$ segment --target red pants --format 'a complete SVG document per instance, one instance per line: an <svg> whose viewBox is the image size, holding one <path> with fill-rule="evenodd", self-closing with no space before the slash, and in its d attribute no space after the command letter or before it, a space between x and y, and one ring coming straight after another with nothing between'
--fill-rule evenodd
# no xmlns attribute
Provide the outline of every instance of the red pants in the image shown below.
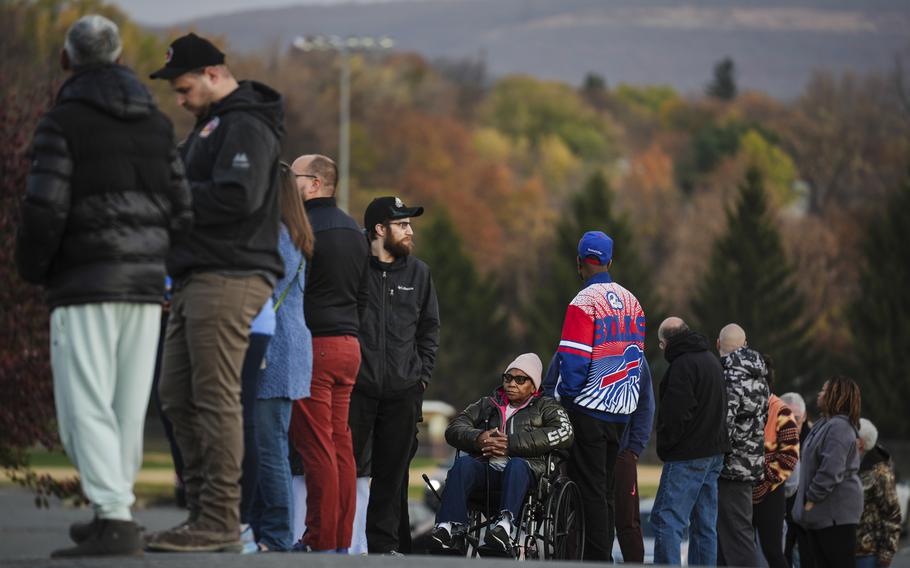
<svg viewBox="0 0 910 568"><path fill-rule="evenodd" d="M290 426L292 442L302 459L307 482L307 530L303 540L312 550L323 551L350 547L356 499L356 468L348 419L351 392L359 370L361 355L358 340L353 336L313 337L313 368L310 398L294 401Z"/></svg>

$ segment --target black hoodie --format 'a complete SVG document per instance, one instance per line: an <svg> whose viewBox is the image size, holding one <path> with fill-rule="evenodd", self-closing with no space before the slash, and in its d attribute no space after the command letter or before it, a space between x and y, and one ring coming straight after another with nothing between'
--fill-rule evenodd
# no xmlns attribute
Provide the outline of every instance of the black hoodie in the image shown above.
<svg viewBox="0 0 910 568"><path fill-rule="evenodd" d="M707 340L700 334L690 331L670 338L665 350L665 357L670 365L665 374L659 388L657 432L657 453L662 461L679 461L696 459L725 453L730 450L725 421L727 405L723 369L717 356L710 352Z"/></svg>
<svg viewBox="0 0 910 568"><path fill-rule="evenodd" d="M176 242L168 259L168 273L178 281L194 272L260 273L273 283L283 275L283 263L277 249L280 222L279 183L280 144L284 135L282 101L281 95L267 86L251 81L241 81L237 89L212 106L208 114L198 120L193 131L180 148L192 192L195 223L193 231Z"/></svg>
<svg viewBox="0 0 910 568"><path fill-rule="evenodd" d="M108 302L159 303L163 298L165 272L164 265L174 234L189 229L192 223L190 195L176 150L172 124L156 107L150 93L130 70L117 64L80 68L62 85L54 107L39 121L30 153L32 159L16 245L17 267L26 281L46 285L50 307L89 303Z"/></svg>

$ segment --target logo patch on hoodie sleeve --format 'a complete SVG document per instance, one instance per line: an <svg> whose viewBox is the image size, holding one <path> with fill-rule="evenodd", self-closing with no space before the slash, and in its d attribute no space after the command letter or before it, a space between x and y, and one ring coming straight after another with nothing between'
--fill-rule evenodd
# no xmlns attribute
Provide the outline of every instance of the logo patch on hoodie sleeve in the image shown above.
<svg viewBox="0 0 910 568"><path fill-rule="evenodd" d="M235 169L250 169L250 163L246 153L240 152L233 157L232 166Z"/></svg>
<svg viewBox="0 0 910 568"><path fill-rule="evenodd" d="M199 134L199 138L207 138L217 128L220 123L220 118L217 116L208 121L202 129Z"/></svg>

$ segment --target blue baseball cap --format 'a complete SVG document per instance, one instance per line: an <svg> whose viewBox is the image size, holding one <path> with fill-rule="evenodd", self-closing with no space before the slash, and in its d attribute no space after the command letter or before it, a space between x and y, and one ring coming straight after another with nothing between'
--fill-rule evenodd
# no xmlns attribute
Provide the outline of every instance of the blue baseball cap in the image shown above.
<svg viewBox="0 0 910 568"><path fill-rule="evenodd" d="M602 231L588 231L581 238L578 245L578 257L583 261L591 264L608 265L612 259L613 245L613 240Z"/></svg>

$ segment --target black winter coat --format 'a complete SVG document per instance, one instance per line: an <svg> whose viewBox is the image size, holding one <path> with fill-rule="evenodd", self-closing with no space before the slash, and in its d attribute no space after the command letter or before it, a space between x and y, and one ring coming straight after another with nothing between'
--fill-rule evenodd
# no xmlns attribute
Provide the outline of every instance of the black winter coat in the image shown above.
<svg viewBox="0 0 910 568"><path fill-rule="evenodd" d="M117 64L80 68L62 85L53 108L40 119L31 148L31 163L16 244L16 263L24 280L46 286L50 307L112 301L142 303L161 303L164 291L165 263L173 235L189 229L193 222L190 195L176 150L172 124L157 108L150 93L130 70Z"/></svg>
<svg viewBox="0 0 910 568"><path fill-rule="evenodd" d="M281 95L267 86L251 81L242 81L237 89L213 106L206 116L199 119L193 131L181 147L187 178L192 190L196 226L191 233L177 240L168 259L168 271L177 281L195 272L261 273L273 283L284 274L283 262L277 249L280 229L279 178L280 145L284 135L282 100Z"/></svg>
<svg viewBox="0 0 910 568"><path fill-rule="evenodd" d="M565 409L554 398L536 393L529 404L512 415L504 428L508 438L508 451L510 456L527 459L537 481L546 471L546 454L554 452L563 460L574 439L574 431ZM481 453L476 439L487 429L502 427L503 408L509 403L501 386L490 396L482 398L464 409L450 424L445 433L446 441L457 449L475 455Z"/></svg>
<svg viewBox="0 0 910 568"><path fill-rule="evenodd" d="M365 305L360 306L360 322L361 365L355 388L359 392L375 398L399 395L414 387L419 381L430 382L438 347L440 325L438 303L429 268L424 262L412 256L399 257L392 263L381 263L376 256L371 256L365 277L366 287Z"/></svg>
<svg viewBox="0 0 910 568"><path fill-rule="evenodd" d="M682 461L724 454L730 450L726 426L727 403L723 369L717 356L709 350L707 341L702 335L690 331L671 338L665 349L665 357L670 364L659 387L657 434L657 453L662 461Z"/></svg>

